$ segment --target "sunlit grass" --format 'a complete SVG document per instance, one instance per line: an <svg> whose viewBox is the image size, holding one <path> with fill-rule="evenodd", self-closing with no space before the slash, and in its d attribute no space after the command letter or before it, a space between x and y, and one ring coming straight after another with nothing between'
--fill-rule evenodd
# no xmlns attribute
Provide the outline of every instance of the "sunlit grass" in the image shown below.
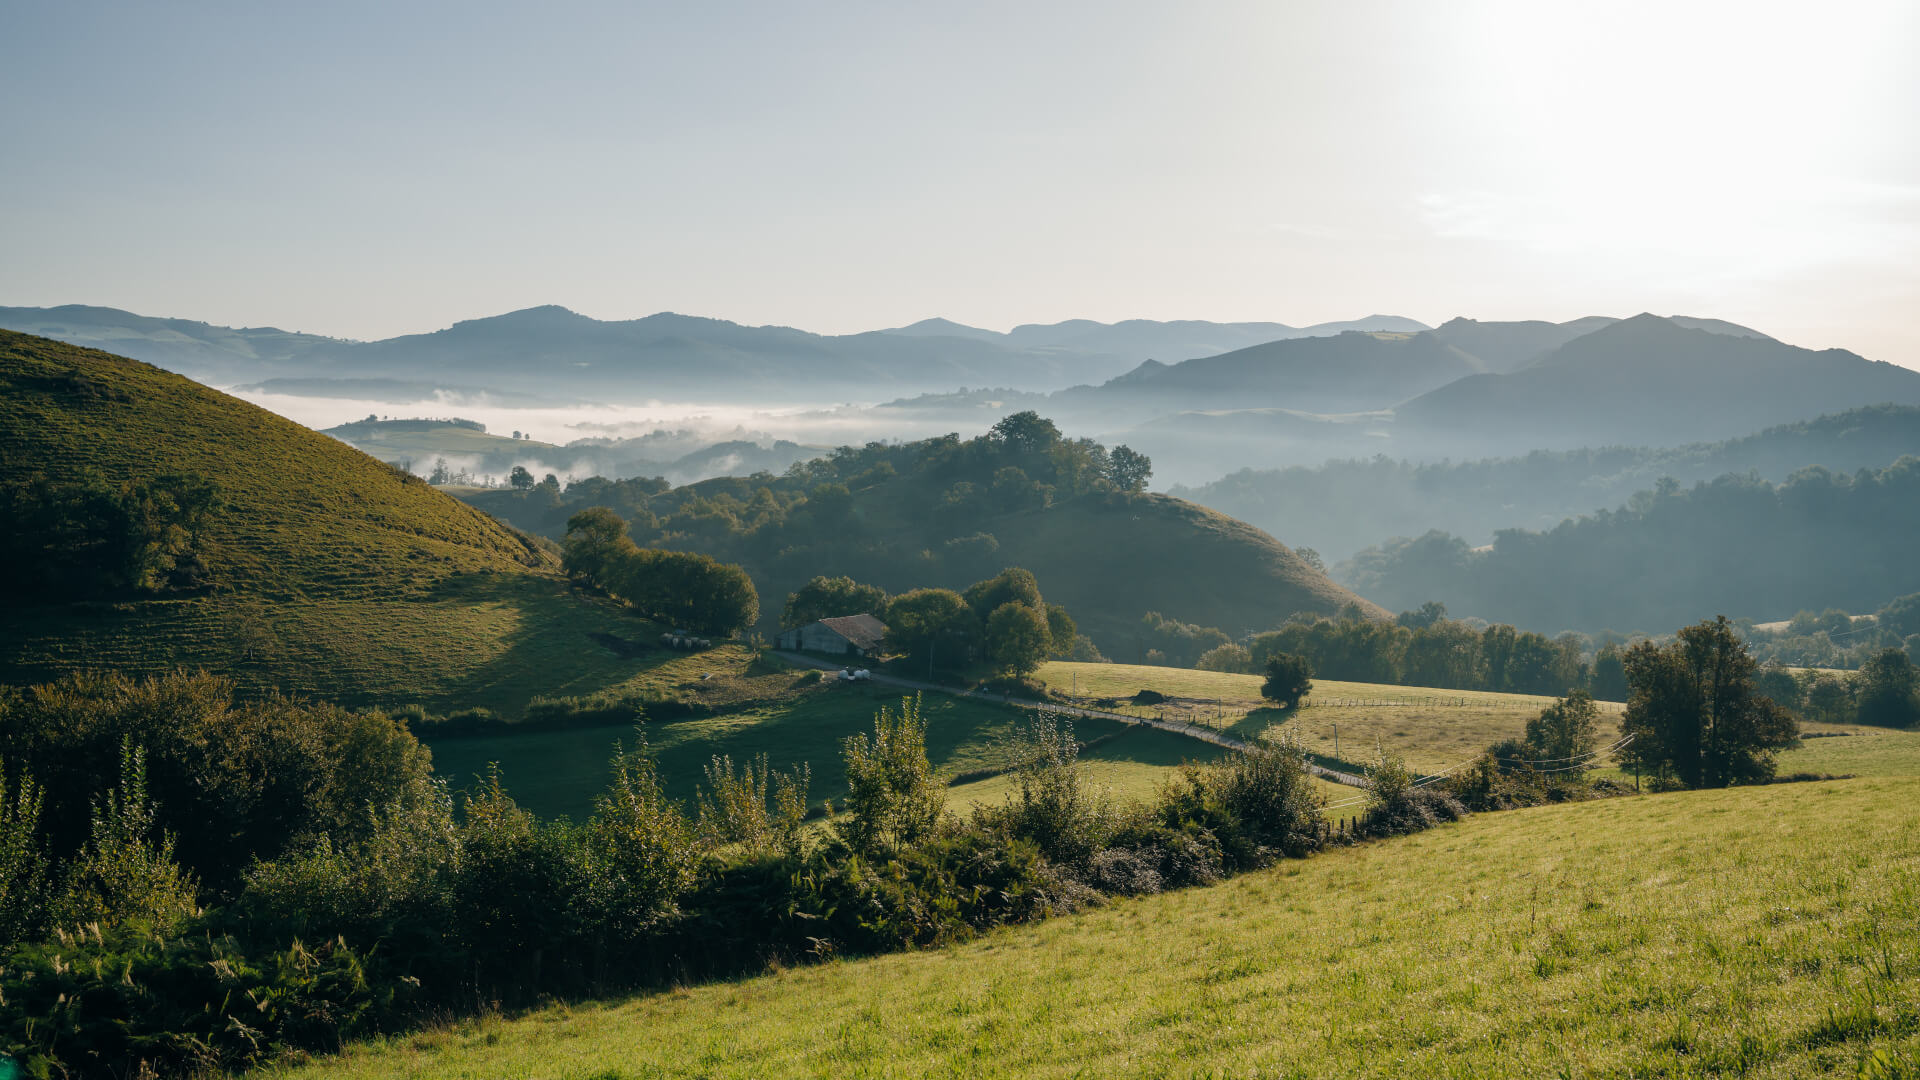
<svg viewBox="0 0 1920 1080"><path fill-rule="evenodd" d="M1133 901L931 953L893 955L657 994L622 1003L548 1009L355 1049L347 1058L296 1071L299 1077L544 1078L630 1077L1005 1076L1853 1076L1868 1049L1912 1055L1920 1036L1920 781L1872 779L1625 798L1484 815L1415 836L1329 853L1211 887Z"/></svg>

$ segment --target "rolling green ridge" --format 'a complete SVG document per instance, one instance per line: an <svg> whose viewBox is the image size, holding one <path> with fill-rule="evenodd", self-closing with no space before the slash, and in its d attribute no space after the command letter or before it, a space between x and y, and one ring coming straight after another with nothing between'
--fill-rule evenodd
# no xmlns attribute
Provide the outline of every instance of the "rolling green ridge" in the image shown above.
<svg viewBox="0 0 1920 1080"><path fill-rule="evenodd" d="M962 442L954 437L893 446L875 443L800 464L782 476L718 478L667 490L650 481L592 481L557 492L477 491L461 497L518 527L558 539L573 513L604 505L626 518L636 543L701 552L747 569L763 599L763 629L771 630L782 599L816 575L847 576L897 593L924 586L962 587L1014 565L1034 572L1048 601L1063 604L1103 651L1122 660L1144 653L1141 619L1149 611L1236 634L1271 629L1299 611L1331 613L1356 602L1368 614L1386 614L1335 583L1272 536L1244 523L1178 498L1121 490L1092 475L1108 451L1084 440L1063 440L1046 420L1032 419L1057 441L1036 450L988 437Z"/></svg>
<svg viewBox="0 0 1920 1080"><path fill-rule="evenodd" d="M305 1077L534 1078L967 1076L1594 1077L1733 1075L1774 1077L1910 1075L1920 1043L1920 780L1920 737L1890 734L1821 743L1877 743L1856 762L1876 775L1849 780L1619 798L1492 814L1247 875L1218 886L1145 898L944 949L817 966L601 1004L552 1006L513 1020L491 1018L353 1048L344 1056L274 1074Z"/></svg>
<svg viewBox="0 0 1920 1080"><path fill-rule="evenodd" d="M236 399L137 361L24 335L0 331L0 478L13 483L38 475L56 483L143 481L171 473L197 474L213 481L226 505L209 518L195 546L208 571L211 587L187 593L133 594L95 601L14 605L0 615L0 679L15 683L46 681L72 669L113 668L136 673L198 666L234 675L248 691L280 690L353 704L422 701L445 706L479 704L514 713L534 694L587 693L623 681L631 666L587 637L592 633L634 633L633 621L572 597L552 555L521 534L344 444Z"/></svg>

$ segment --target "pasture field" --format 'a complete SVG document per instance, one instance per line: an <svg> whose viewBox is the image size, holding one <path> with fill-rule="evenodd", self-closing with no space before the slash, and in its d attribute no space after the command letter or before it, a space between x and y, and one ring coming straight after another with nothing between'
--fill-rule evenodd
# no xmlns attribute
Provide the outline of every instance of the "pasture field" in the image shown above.
<svg viewBox="0 0 1920 1080"><path fill-rule="evenodd" d="M817 807L821 799L839 801L844 793L840 740L872 730L874 714L883 707L900 708L902 691L872 684L834 684L828 681L782 699L740 706L717 715L647 724L646 739L656 755L670 794L690 801L712 756L727 755L739 766L762 752L776 770L807 764L811 769L810 801ZM612 726L577 730L517 732L426 740L434 755L434 769L460 788L498 761L507 789L520 804L540 814L585 818L609 779L608 762L617 739L633 745L634 730ZM937 770L948 776L1005 765L1004 743L1019 723L1020 709L942 694L927 694L921 705L928 727L928 755ZM1138 732L1117 721L1078 718L1074 729L1082 740L1120 732L1114 753L1144 755L1150 769L1169 767L1184 755L1202 757L1207 745L1163 732ZM955 794L956 807L971 801L963 792Z"/></svg>
<svg viewBox="0 0 1920 1080"><path fill-rule="evenodd" d="M1160 1076L1395 1077L1914 1076L1920 1041L1920 779L1874 775L1851 780L1630 797L1487 814L1400 839L1341 849L1208 887L1134 900L936 951L845 961L600 1004L551 1006L514 1019L485 1019L352 1048L345 1056L278 1073L298 1080L701 1077ZM1896 760L1914 740L1832 739L1864 762Z"/></svg>
<svg viewBox="0 0 1920 1080"><path fill-rule="evenodd" d="M1296 736L1308 752L1323 763L1359 772L1382 748L1398 752L1417 771L1436 772L1473 757L1498 739L1522 736L1527 721L1556 699L1546 696L1465 691L1314 679L1312 693L1298 710L1276 709L1260 696L1261 676L1153 666L1055 662L1043 666L1035 677L1057 692L1119 701L1116 711L1138 715L1164 715L1221 728L1247 739L1285 732ZM1125 701L1141 689L1155 690L1173 700L1158 706L1131 705ZM1602 729L1610 730L1621 705L1602 702Z"/></svg>

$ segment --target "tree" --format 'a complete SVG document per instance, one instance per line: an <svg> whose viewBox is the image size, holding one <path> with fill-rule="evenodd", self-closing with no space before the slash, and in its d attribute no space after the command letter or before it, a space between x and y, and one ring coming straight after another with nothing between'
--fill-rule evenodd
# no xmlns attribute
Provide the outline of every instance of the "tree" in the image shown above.
<svg viewBox="0 0 1920 1080"><path fill-rule="evenodd" d="M1049 654L1056 657L1063 656L1073 650L1078 633L1077 625L1063 605L1048 603L1045 608L1050 640Z"/></svg>
<svg viewBox="0 0 1920 1080"><path fill-rule="evenodd" d="M626 522L611 510L604 507L594 507L575 514L568 520L563 546L562 567L571 577L602 589L611 588L606 578L616 559L634 550L634 545L628 535Z"/></svg>
<svg viewBox="0 0 1920 1080"><path fill-rule="evenodd" d="M1588 691L1575 689L1527 722L1525 734L1526 753L1540 766L1540 771L1580 774L1593 765L1591 756L1597 741L1598 708Z"/></svg>
<svg viewBox="0 0 1920 1080"><path fill-rule="evenodd" d="M988 439L998 444L1014 455L1024 458L1032 458L1047 453L1061 438L1058 428L1051 420L1042 417L1035 411L1027 410L1010 415L997 423L990 430Z"/></svg>
<svg viewBox="0 0 1920 1080"><path fill-rule="evenodd" d="M968 605L983 623L998 609L1008 603L1020 603L1039 608L1044 603L1036 580L1032 572L1013 566L990 578L976 583L966 590L964 596Z"/></svg>
<svg viewBox="0 0 1920 1080"><path fill-rule="evenodd" d="M1019 602L1009 602L996 609L988 619L985 642L988 656L999 671L1024 676L1037 668L1053 650L1053 641L1046 614L1042 607Z"/></svg>
<svg viewBox="0 0 1920 1080"><path fill-rule="evenodd" d="M952 590L925 588L914 590L896 597L887 605L884 620L887 624L886 646L889 650L927 661L930 666L937 657L944 657L950 662L964 661L977 636L980 625L963 598Z"/></svg>
<svg viewBox="0 0 1920 1080"><path fill-rule="evenodd" d="M856 850L896 852L934 833L945 807L946 787L936 778L926 754L926 729L918 697L903 699L898 713L884 706L876 716L873 736L859 734L842 741L846 775L848 817L837 824L843 839Z"/></svg>
<svg viewBox="0 0 1920 1080"><path fill-rule="evenodd" d="M1605 701L1625 701L1628 693L1623 655L1617 644L1610 642L1601 647L1594 660L1590 677L1591 693L1594 698Z"/></svg>
<svg viewBox="0 0 1920 1080"><path fill-rule="evenodd" d="M1427 601L1418 609L1401 612L1396 618L1397 624L1408 629L1427 629L1445 621L1447 617L1446 604L1435 601ZM1312 549L1297 549L1297 552ZM1324 570L1324 565L1315 568Z"/></svg>
<svg viewBox="0 0 1920 1080"><path fill-rule="evenodd" d="M1623 658L1629 687L1628 707L1621 724L1621 733L1634 739L1619 754L1624 763L1689 787L1716 787L1771 778L1775 767L1773 752L1796 744L1799 725L1790 713L1756 691L1757 665L1725 616L1681 629L1673 643L1663 647L1647 641L1633 646Z"/></svg>
<svg viewBox="0 0 1920 1080"><path fill-rule="evenodd" d="M1143 492L1152 474L1152 464L1150 458L1124 445L1116 445L1108 454L1108 475L1113 484L1123 492Z"/></svg>
<svg viewBox="0 0 1920 1080"><path fill-rule="evenodd" d="M882 617L887 603L886 593L879 587L857 583L848 577L816 576L787 598L780 623L784 630L808 624L823 618L872 613Z"/></svg>
<svg viewBox="0 0 1920 1080"><path fill-rule="evenodd" d="M1253 662L1251 654L1247 648L1236 643L1229 642L1210 649L1199 657L1194 666L1199 670L1244 673L1253 671Z"/></svg>
<svg viewBox="0 0 1920 1080"><path fill-rule="evenodd" d="M1264 698L1274 701L1284 708L1295 708L1311 693L1313 669L1305 658L1292 653L1277 653L1270 657L1266 666L1266 678L1261 691Z"/></svg>
<svg viewBox="0 0 1920 1080"><path fill-rule="evenodd" d="M535 486L536 480L532 473L523 466L514 465L509 476L509 483L512 488L519 491L527 491Z"/></svg>
<svg viewBox="0 0 1920 1080"><path fill-rule="evenodd" d="M1886 648L1864 664L1854 677L1857 718L1859 723L1891 727L1910 727L1920 724L1920 671L1900 648Z"/></svg>
<svg viewBox="0 0 1920 1080"><path fill-rule="evenodd" d="M1894 599L1879 611L1876 621L1880 627L1903 639L1920 633L1920 592Z"/></svg>

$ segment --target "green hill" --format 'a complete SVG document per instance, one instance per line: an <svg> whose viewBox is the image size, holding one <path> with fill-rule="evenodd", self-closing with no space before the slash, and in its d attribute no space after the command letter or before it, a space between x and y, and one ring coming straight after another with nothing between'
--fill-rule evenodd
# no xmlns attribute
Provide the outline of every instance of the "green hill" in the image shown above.
<svg viewBox="0 0 1920 1080"><path fill-rule="evenodd" d="M1113 462L1127 457L1086 440L1068 439L1036 414L1021 412L975 440L950 436L911 443L845 447L776 476L724 477L670 489L658 481L594 479L557 490L467 492L461 497L521 528L559 539L572 513L602 505L625 517L637 544L698 551L746 568L759 591L768 630L787 595L816 575L845 575L895 593L926 586L960 588L1014 565L1034 572L1048 601L1065 605L1098 647L1119 659L1139 659L1145 648L1141 620L1149 612L1238 635L1277 627L1296 611L1333 613L1354 602L1370 614L1383 614L1262 530L1183 500L1138 491L1143 474L1116 483Z"/></svg>
<svg viewBox="0 0 1920 1080"><path fill-rule="evenodd" d="M1826 744L1848 744L1862 779L1630 797L1487 814L1401 839L1330 852L1204 888L1146 897L941 950L814 966L599 1005L555 1005L515 1020L491 1019L351 1049L345 1056L281 1074L300 1078L537 1076L557 1078L890 1076L1629 1077L1633 1076L1910 1077L1920 1050L1916 919L1920 919L1920 736L1887 734L1824 741L1786 757L1785 768L1822 768Z"/></svg>
<svg viewBox="0 0 1920 1080"><path fill-rule="evenodd" d="M351 447L237 399L135 360L0 330L0 484L16 495L38 477L58 492L152 483L173 474L210 481L223 505L208 515L190 545L202 569L191 587L149 592L123 588L77 594L29 595L36 560L58 557L60 543L37 552L18 521L9 539L26 551L0 620L0 681L28 684L80 668L116 668L136 672L198 666L234 675L249 690L277 689L350 703L422 701L438 705L481 704L514 712L533 694L588 693L625 678L623 662L587 637L594 632L633 633L633 621L572 599L551 555L535 541Z"/></svg>

